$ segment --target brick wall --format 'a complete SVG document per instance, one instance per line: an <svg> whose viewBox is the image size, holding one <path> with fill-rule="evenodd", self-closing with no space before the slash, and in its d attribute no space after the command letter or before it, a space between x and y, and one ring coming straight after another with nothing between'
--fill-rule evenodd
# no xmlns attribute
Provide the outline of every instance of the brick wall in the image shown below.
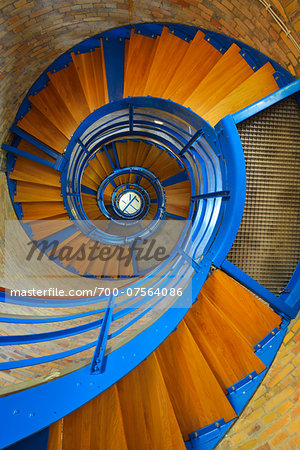
<svg viewBox="0 0 300 450"><path fill-rule="evenodd" d="M83 39L110 28L124 24L148 21L173 21L201 26L230 35L252 45L273 58L294 73L300 75L299 56L286 37L281 35L280 29L263 6L256 0L136 0L113 0L109 1L83 0L70 0L65 2L61 0L1 0L0 5L0 119L0 142L7 138L7 131L14 117L21 100L40 73L59 55ZM283 14L290 18L289 24L294 34L299 30L299 4L297 0L273 0Z"/></svg>
<svg viewBox="0 0 300 450"><path fill-rule="evenodd" d="M291 322L288 332L274 362L262 383L236 423L218 446L216 450L268 450L272 449L285 450L296 450L300 448L300 405L299 401L300 395L300 313L297 319Z"/></svg>

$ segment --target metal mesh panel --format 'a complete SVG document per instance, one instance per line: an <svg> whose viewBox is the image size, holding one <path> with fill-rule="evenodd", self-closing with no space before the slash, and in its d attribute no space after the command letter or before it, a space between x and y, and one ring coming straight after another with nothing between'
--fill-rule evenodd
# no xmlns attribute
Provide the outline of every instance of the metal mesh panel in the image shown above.
<svg viewBox="0 0 300 450"><path fill-rule="evenodd" d="M300 257L300 109L295 98L291 97L244 121L237 126L244 152L246 162L247 184L247 192L244 213L240 228L227 259L276 295L287 285Z"/></svg>

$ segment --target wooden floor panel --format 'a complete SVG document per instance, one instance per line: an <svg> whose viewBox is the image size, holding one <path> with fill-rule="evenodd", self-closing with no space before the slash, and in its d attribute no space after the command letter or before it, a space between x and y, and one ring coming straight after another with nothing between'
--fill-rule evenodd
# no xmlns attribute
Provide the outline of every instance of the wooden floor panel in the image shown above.
<svg viewBox="0 0 300 450"><path fill-rule="evenodd" d="M188 99L184 102L184 106L191 108L195 112L202 117L211 109L248 78L253 74L253 70L242 56L240 53L240 47L233 43L231 46L224 54L198 86Z"/></svg>
<svg viewBox="0 0 300 450"><path fill-rule="evenodd" d="M223 418L227 422L234 418L236 415L199 348L193 338L191 333L185 323L180 323L177 328L158 348L155 352L157 356L162 372L184 439L188 439L188 434Z"/></svg>
<svg viewBox="0 0 300 450"><path fill-rule="evenodd" d="M118 390L128 446L130 450L153 450L164 449L168 450L177 449L175 450L185 449L185 447L170 399L155 355L152 354L131 372L117 383Z"/></svg>
<svg viewBox="0 0 300 450"><path fill-rule="evenodd" d="M79 409L64 418L63 429L63 441L62 450L127 450L127 446L124 429L116 386L111 387L100 395Z"/></svg>
<svg viewBox="0 0 300 450"><path fill-rule="evenodd" d="M228 388L254 371L258 374L264 370L265 366L246 342L213 304L207 297L200 292L198 299L186 316L184 320L189 328L196 342L223 390L226 393Z"/></svg>
<svg viewBox="0 0 300 450"><path fill-rule="evenodd" d="M229 276L224 272L216 269L206 282L202 291L224 315L232 324L245 340L252 346L256 345L260 341L276 327L279 327L281 323L281 318L266 305Z"/></svg>

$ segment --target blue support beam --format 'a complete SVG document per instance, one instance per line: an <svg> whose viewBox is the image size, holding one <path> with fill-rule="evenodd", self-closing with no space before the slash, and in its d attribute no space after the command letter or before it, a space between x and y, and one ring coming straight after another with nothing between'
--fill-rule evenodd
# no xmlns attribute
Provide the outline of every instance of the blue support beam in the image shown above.
<svg viewBox="0 0 300 450"><path fill-rule="evenodd" d="M258 113L284 99L292 95L296 94L300 92L300 80L296 80L277 91L254 103L239 111L232 115L233 120L237 124Z"/></svg>
<svg viewBox="0 0 300 450"><path fill-rule="evenodd" d="M192 199L193 201L198 200L210 198L215 198L219 197L228 198L230 195L230 191L228 190L223 190L225 191L220 191L208 193L192 196Z"/></svg>
<svg viewBox="0 0 300 450"><path fill-rule="evenodd" d="M32 449L41 450L47 450L48 448L49 431L49 427L47 427L42 430L18 442L17 442L6 448L6 450L34 450Z"/></svg>
<svg viewBox="0 0 300 450"><path fill-rule="evenodd" d="M202 128L198 130L187 143L182 149L179 153L180 156L183 156L186 151L188 151L191 146L202 136L203 136L204 132Z"/></svg>
<svg viewBox="0 0 300 450"><path fill-rule="evenodd" d="M109 98L110 102L118 100L123 97L124 69L125 38L119 37L121 38L104 36L103 39L103 45L105 65L107 77L107 86Z"/></svg>
<svg viewBox="0 0 300 450"><path fill-rule="evenodd" d="M161 183L162 186L165 187L180 183L189 179L187 172L185 170L167 179L162 182Z"/></svg>
<svg viewBox="0 0 300 450"><path fill-rule="evenodd" d="M87 194L93 195L97 195L97 191L84 185L81 185L81 192ZM80 194L77 195L80 196Z"/></svg>
<svg viewBox="0 0 300 450"><path fill-rule="evenodd" d="M16 147L11 146L6 144L2 144L2 149L9 152L14 154L31 160L38 163L42 164L55 170L58 170L56 165L55 162L50 161L32 154L28 152L22 150Z"/></svg>
<svg viewBox="0 0 300 450"><path fill-rule="evenodd" d="M59 155L59 153L58 153L41 142L25 132L23 130L16 126L12 126L11 129L12 132L21 138L24 139L42 151L55 159L57 159Z"/></svg>
<svg viewBox="0 0 300 450"><path fill-rule="evenodd" d="M107 307L105 313L100 331L99 337L93 357L90 370L91 374L100 374L104 372L105 368L105 355L108 337L109 330L112 318L113 311L115 302L115 296L111 295L108 301Z"/></svg>
<svg viewBox="0 0 300 450"><path fill-rule="evenodd" d="M115 158L116 164L116 169L120 169L120 165L118 156L115 144L115 142L112 142L111 146L112 144L113 153Z"/></svg>
<svg viewBox="0 0 300 450"><path fill-rule="evenodd" d="M133 104L129 104L129 131L130 135L133 135L133 131L134 115L134 108Z"/></svg>
<svg viewBox="0 0 300 450"><path fill-rule="evenodd" d="M178 251L182 256L194 269L197 273L199 272L201 268L199 264L192 258L182 249L179 247L178 246Z"/></svg>
<svg viewBox="0 0 300 450"><path fill-rule="evenodd" d="M111 157L106 146L104 144L103 148L106 155L112 168L112 171L115 171L115 167Z"/></svg>
<svg viewBox="0 0 300 450"><path fill-rule="evenodd" d="M167 212L165 213L166 217L172 218L178 220L186 220L186 218L182 216L173 214Z"/></svg>
<svg viewBox="0 0 300 450"><path fill-rule="evenodd" d="M89 151L85 145L81 140L80 138L76 138L76 141L84 151L86 154L89 154Z"/></svg>

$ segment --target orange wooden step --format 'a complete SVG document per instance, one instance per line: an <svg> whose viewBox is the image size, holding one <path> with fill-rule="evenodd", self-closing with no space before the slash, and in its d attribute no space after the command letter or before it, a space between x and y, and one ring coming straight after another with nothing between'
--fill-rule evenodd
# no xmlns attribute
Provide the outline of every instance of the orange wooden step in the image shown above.
<svg viewBox="0 0 300 450"><path fill-rule="evenodd" d="M90 178L89 173L85 173L87 172L85 171L82 177L81 182L82 185L92 189L96 191L98 190L99 186L99 184L94 181L94 180Z"/></svg>
<svg viewBox="0 0 300 450"><path fill-rule="evenodd" d="M24 203L22 204L23 218L25 220L34 220L51 218L51 216L57 216L66 213L62 199L58 202L42 202Z"/></svg>
<svg viewBox="0 0 300 450"><path fill-rule="evenodd" d="M107 176L112 173L113 169L111 165L107 156L103 150L102 152L100 152L96 153L96 157L101 165L103 169L106 176Z"/></svg>
<svg viewBox="0 0 300 450"><path fill-rule="evenodd" d="M74 63L70 62L68 66L63 69L59 71L54 73L48 72L47 74L51 82L54 86L67 108L71 111L74 118L76 122L80 123L92 112L89 107L84 94Z"/></svg>
<svg viewBox="0 0 300 450"><path fill-rule="evenodd" d="M63 420L65 419L60 419L60 420L56 422L50 426L49 431L48 445L47 450L61 450L62 448L62 440L63 424Z"/></svg>
<svg viewBox="0 0 300 450"><path fill-rule="evenodd" d="M158 42L152 64L148 75L146 84L143 91L143 95L150 95L156 97L161 97L167 88L179 64L182 60L189 47L188 43L182 39L172 34L167 27L164 27Z"/></svg>
<svg viewBox="0 0 300 450"><path fill-rule="evenodd" d="M236 44L232 44L230 48L223 55L184 103L184 106L189 107L195 112L202 117L205 114L249 77L253 74L253 70L239 52L241 49Z"/></svg>
<svg viewBox="0 0 300 450"><path fill-rule="evenodd" d="M175 191L180 192L181 190L185 192L190 192L191 186L189 181L187 180L176 184L164 187L164 188L166 191L167 192Z"/></svg>
<svg viewBox="0 0 300 450"><path fill-rule="evenodd" d="M181 431L185 440L189 438L189 434L201 428L211 424L223 418L227 422L236 417L235 413L227 398L200 350L186 324L181 322L175 331L169 335L167 339L155 351L174 409Z"/></svg>
<svg viewBox="0 0 300 450"><path fill-rule="evenodd" d="M34 106L46 117L50 120L55 127L68 139L70 138L78 126L80 122L77 122L72 115L72 110L69 110L53 85L49 83L50 84L41 91L35 95L29 97L29 99Z"/></svg>
<svg viewBox="0 0 300 450"><path fill-rule="evenodd" d="M272 63L268 63L255 72L222 100L202 117L213 125L214 125L222 118L229 114L232 114L246 107L272 93L279 89L279 88L273 76L275 70L271 64Z"/></svg>
<svg viewBox="0 0 300 450"><path fill-rule="evenodd" d="M30 182L45 185L60 187L60 173L51 168L44 165L20 156L18 156L15 163L14 167L13 172L10 172L9 176L11 179Z"/></svg>
<svg viewBox="0 0 300 450"><path fill-rule="evenodd" d="M106 174L102 166L97 157L93 157L95 158L89 160L89 167L90 167L98 174L102 181L106 176Z"/></svg>
<svg viewBox="0 0 300 450"><path fill-rule="evenodd" d="M14 197L14 201L19 202L39 202L43 201L47 202L47 201L51 202L52 201L56 202L62 200L60 188L56 187L36 184L22 181L18 181L16 188L16 193Z"/></svg>
<svg viewBox="0 0 300 450"><path fill-rule="evenodd" d="M172 405L155 355L152 354L131 372L117 383L118 390L126 437L129 449L134 450L148 450L169 449L184 450L185 447Z"/></svg>
<svg viewBox="0 0 300 450"><path fill-rule="evenodd" d="M123 420L120 408L118 393L116 387L112 386L97 397L67 416L63 420L63 441L62 450L127 450L127 445L125 435Z"/></svg>
<svg viewBox="0 0 300 450"><path fill-rule="evenodd" d="M124 258L120 258L119 261L118 272L119 276L124 276L129 277L133 276L133 268L132 259L131 256L129 260L128 260ZM129 247L127 246L126 246L120 248L123 248L123 256L128 255L129 253Z"/></svg>
<svg viewBox="0 0 300 450"><path fill-rule="evenodd" d="M94 164L90 164L85 168L84 173L86 175L92 180L99 186L105 177L106 176L102 177L101 176L98 172L95 167L95 163ZM96 161L98 162L96 164L99 163L97 159Z"/></svg>
<svg viewBox="0 0 300 450"><path fill-rule="evenodd" d="M84 234L80 231L76 231L75 233L71 235L67 238L63 240L56 246L55 251L54 253L56 257L62 256L62 258L66 257L66 253L65 255L64 252L68 253L69 250L67 248L70 244L71 248L73 246L72 242L76 242L76 240L78 237L83 235ZM66 248L66 250L64 250L62 249ZM72 252L73 254L73 249Z"/></svg>
<svg viewBox="0 0 300 450"><path fill-rule="evenodd" d="M133 165L142 167L144 166L144 162L151 147L152 146L146 143L147 142L140 141L139 144L138 149L136 154L135 163L135 164Z"/></svg>
<svg viewBox="0 0 300 450"><path fill-rule="evenodd" d="M258 374L264 370L265 366L242 337L224 316L205 295L200 292L198 299L186 316L184 320L192 334L194 339L199 347L224 392L231 386L254 371Z"/></svg>
<svg viewBox="0 0 300 450"><path fill-rule="evenodd" d="M108 276L113 278L117 278L119 273L118 249L116 253L115 252L116 247L112 246L109 246L110 252L110 256L108 260L106 261L103 272L103 276Z"/></svg>
<svg viewBox="0 0 300 450"><path fill-rule="evenodd" d="M55 216L51 217L51 220L39 220L31 222L30 223L34 239L40 240L72 225L73 223L69 218L68 213L61 214L63 215Z"/></svg>
<svg viewBox="0 0 300 450"><path fill-rule="evenodd" d="M98 257L97 258L91 261L86 270L86 273L96 276L100 278L103 274L104 269L106 262ZM96 257L98 255L101 248L101 246L99 246L98 252L96 252L94 256Z"/></svg>
<svg viewBox="0 0 300 450"><path fill-rule="evenodd" d="M102 54L103 50L101 46L100 48L96 48L92 51L88 53L78 54L71 53L72 58L87 102L91 112L107 103L106 91L105 87L106 83L105 67L102 66Z"/></svg>
<svg viewBox="0 0 300 450"><path fill-rule="evenodd" d="M147 156L143 162L143 167L151 171L152 171L152 168L159 159L161 162L162 158L163 150L162 150L158 148L154 145L153 145L148 148Z"/></svg>
<svg viewBox="0 0 300 450"><path fill-rule="evenodd" d="M203 286L202 291L232 324L244 339L252 346L258 343L276 327L280 327L281 322L281 318L266 305L255 297L241 285L224 272L216 269Z"/></svg>
<svg viewBox="0 0 300 450"><path fill-rule="evenodd" d="M155 39L150 37L143 36L136 33L132 30L129 44L128 53L126 60L126 64L124 72L124 86L123 97L143 95L143 91L146 84L151 66L159 39L159 37Z"/></svg>
<svg viewBox="0 0 300 450"><path fill-rule="evenodd" d="M58 245L55 253L61 260L63 266L65 267L69 266L74 267L74 265L80 264L86 262L86 251L87 249L86 244L89 240L83 233L79 231L70 236ZM65 251L61 249L65 247Z"/></svg>
<svg viewBox="0 0 300 450"><path fill-rule="evenodd" d="M195 90L200 83L222 56L222 53L217 50L208 42L204 38L204 34L199 30L194 38L190 43L187 51L181 61L179 62L178 67L173 75L169 84L163 95L164 98L172 100L182 105Z"/></svg>
<svg viewBox="0 0 300 450"><path fill-rule="evenodd" d="M55 162L55 159L39 149L35 146L30 143L24 139L21 139L17 147L20 149L25 151L36 156L38 156L46 160L50 161Z"/></svg>
<svg viewBox="0 0 300 450"><path fill-rule="evenodd" d="M64 134L59 131L46 116L41 113L34 105L23 119L19 120L17 124L20 128L40 141L55 150L59 153L63 153L63 152L69 141Z"/></svg>

